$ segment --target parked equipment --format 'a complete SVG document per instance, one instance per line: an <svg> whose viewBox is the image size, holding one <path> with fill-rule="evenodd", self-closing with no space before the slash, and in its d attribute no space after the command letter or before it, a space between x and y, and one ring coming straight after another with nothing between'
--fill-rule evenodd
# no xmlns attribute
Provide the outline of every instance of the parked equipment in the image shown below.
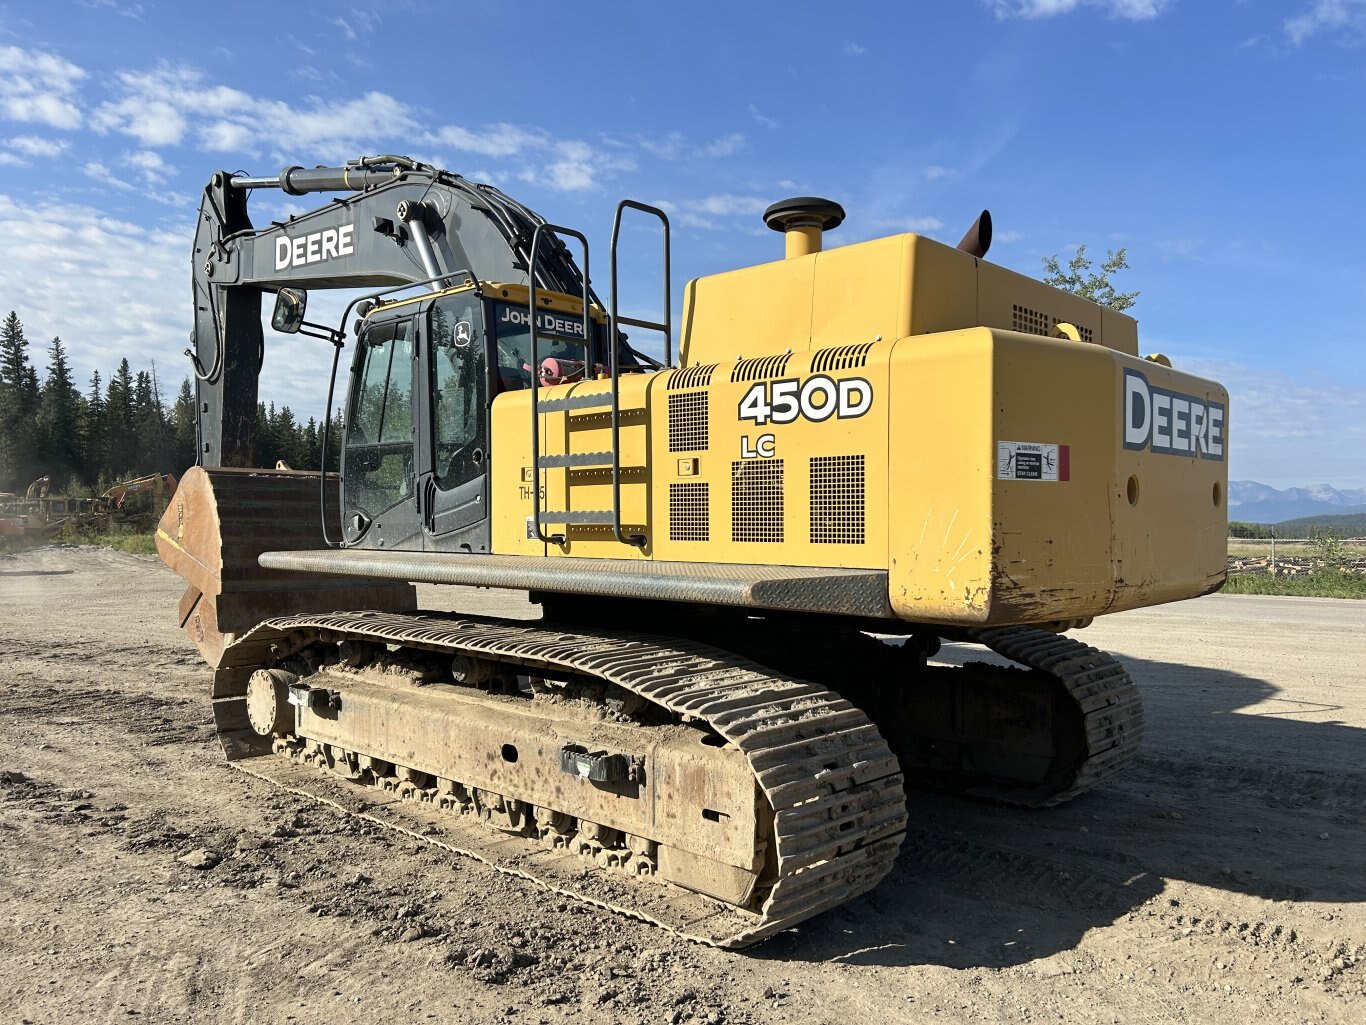
<svg viewBox="0 0 1366 1025"><path fill-rule="evenodd" d="M1227 394L1218 384L1175 371L1164 356L1140 357L1134 320L984 261L992 229L985 213L956 249L912 233L826 250L822 238L844 218L837 203L808 197L773 204L765 221L785 236L787 258L690 281L674 332L666 213L628 200L618 206L608 259L609 301L592 290L586 237L542 218L498 190L402 157L386 156L258 178L219 172L206 187L193 253L199 466L185 474L156 534L161 557L189 581L179 620L212 667L215 721L228 757L255 774L341 801L329 777L367 788L368 816L397 825L444 815L440 842L564 891L722 946L744 946L869 890L891 869L906 827L905 781L1030 806L1059 803L1098 784L1131 758L1143 727L1137 689L1114 658L1062 635L1101 614L1207 594L1225 579ZM261 295L276 292L273 327L342 344L355 318L340 475L251 468L262 353ZM664 287L655 316L626 316L618 286L622 222L629 216L659 233ZM418 611L414 582L529 590L545 615L532 622ZM257 229L246 213L251 190L339 194L315 210ZM309 288L370 288L333 330L305 321ZM942 640L985 647L1015 664L929 665ZM660 335L659 360L627 341L626 330Z"/></svg>
<svg viewBox="0 0 1366 1025"><path fill-rule="evenodd" d="M178 483L177 478L172 474L153 473L115 484L102 493L96 507L105 511L122 509L125 500L128 495L150 490L161 489L164 499L169 502L174 496Z"/></svg>

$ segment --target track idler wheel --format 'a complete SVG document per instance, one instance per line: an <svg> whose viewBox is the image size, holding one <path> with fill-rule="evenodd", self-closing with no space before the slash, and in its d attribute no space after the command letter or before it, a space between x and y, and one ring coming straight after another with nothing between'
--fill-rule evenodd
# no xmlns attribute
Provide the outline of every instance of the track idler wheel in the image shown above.
<svg viewBox="0 0 1366 1025"><path fill-rule="evenodd" d="M247 713L249 723L254 732L263 737L277 736L282 737L291 734L295 728L295 710L288 700L290 685L297 682L298 677L282 669L261 669L252 674L247 685Z"/></svg>

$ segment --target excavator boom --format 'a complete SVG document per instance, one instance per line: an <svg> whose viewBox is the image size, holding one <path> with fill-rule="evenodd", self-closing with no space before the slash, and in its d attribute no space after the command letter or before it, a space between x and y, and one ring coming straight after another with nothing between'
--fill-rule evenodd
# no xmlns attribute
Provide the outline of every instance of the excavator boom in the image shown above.
<svg viewBox="0 0 1366 1025"><path fill-rule="evenodd" d="M436 287L465 278L527 284L533 238L545 219L493 188L403 157L368 157L339 168L287 168L277 177L253 177L217 171L203 193L194 245L194 330L191 352L200 403L197 463L206 467L253 465L258 382L263 355L260 295L283 288L367 289L427 282ZM332 191L345 193L313 211L256 228L246 210L251 191L275 187L294 197ZM535 262L539 287L574 295L582 288L582 274L553 234L545 234Z"/></svg>

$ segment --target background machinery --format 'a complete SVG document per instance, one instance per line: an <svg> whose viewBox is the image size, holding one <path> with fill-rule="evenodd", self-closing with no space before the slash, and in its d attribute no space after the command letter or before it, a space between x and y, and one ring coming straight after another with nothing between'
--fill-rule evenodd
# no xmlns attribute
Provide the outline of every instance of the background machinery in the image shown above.
<svg viewBox="0 0 1366 1025"><path fill-rule="evenodd" d="M1117 661L1062 634L1100 614L1207 594L1224 581L1227 396L1219 385L1175 371L1164 356L1139 357L1134 320L984 261L992 226L985 214L956 249L910 233L824 251L822 236L844 218L837 204L809 197L775 203L765 221L786 236L786 259L690 281L677 333L670 318L668 223L663 211L626 200L613 226L607 304L591 288L586 237L544 220L497 190L401 157L386 156L260 178L216 173L204 193L193 257L200 466L186 473L157 531L160 555L189 582L179 619L212 668L215 719L227 756L245 770L341 804L364 787L369 816L406 829L439 822L441 842L580 897L724 946L744 946L869 890L889 871L906 829L905 782L1029 805L1053 804L1090 788L1129 760L1143 728L1138 692ZM342 351L347 322L356 315L339 476L252 468L263 294L275 293L274 328L323 337ZM664 294L657 321L620 314L617 243L627 215L662 234ZM544 616L532 622L418 611L415 582L530 590ZM246 215L251 190L339 194L315 210L257 229ZM368 288L335 330L306 322L307 289ZM942 639L985 646L1017 665L929 665ZM629 345L625 328L663 334L663 360L652 360Z"/></svg>

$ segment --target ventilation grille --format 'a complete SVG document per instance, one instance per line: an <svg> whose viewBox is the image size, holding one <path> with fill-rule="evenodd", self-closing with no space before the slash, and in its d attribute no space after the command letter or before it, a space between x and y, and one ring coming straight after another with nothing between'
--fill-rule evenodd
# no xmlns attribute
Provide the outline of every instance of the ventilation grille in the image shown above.
<svg viewBox="0 0 1366 1025"><path fill-rule="evenodd" d="M696 391L668 394L668 446L670 452L698 451L707 449L709 444L709 408L707 392Z"/></svg>
<svg viewBox="0 0 1366 1025"><path fill-rule="evenodd" d="M782 542L784 538L783 518L783 459L769 459L765 460L740 460L732 462L732 540L736 542Z"/></svg>
<svg viewBox="0 0 1366 1025"><path fill-rule="evenodd" d="M869 353L874 344L873 342L822 349L813 358L811 370L816 373L860 368L866 365Z"/></svg>
<svg viewBox="0 0 1366 1025"><path fill-rule="evenodd" d="M1053 337L1053 328L1064 319L1015 304L1013 308L1012 326L1015 330L1049 337ZM1083 342L1090 343L1094 341L1094 334L1091 328L1077 324Z"/></svg>
<svg viewBox="0 0 1366 1025"><path fill-rule="evenodd" d="M753 358L739 361L732 370L731 382L743 382L756 381L781 376L786 370L792 354L790 352L779 355Z"/></svg>
<svg viewBox="0 0 1366 1025"><path fill-rule="evenodd" d="M711 383L713 373L716 368L716 364L710 364L676 369L669 377L667 383L667 390L676 390L688 388L705 387Z"/></svg>
<svg viewBox="0 0 1366 1025"><path fill-rule="evenodd" d="M814 544L862 544L865 540L865 458L862 454L845 456L813 457L810 462L810 541Z"/></svg>
<svg viewBox="0 0 1366 1025"><path fill-rule="evenodd" d="M669 488L670 541L709 541L709 484L705 482L673 483Z"/></svg>

